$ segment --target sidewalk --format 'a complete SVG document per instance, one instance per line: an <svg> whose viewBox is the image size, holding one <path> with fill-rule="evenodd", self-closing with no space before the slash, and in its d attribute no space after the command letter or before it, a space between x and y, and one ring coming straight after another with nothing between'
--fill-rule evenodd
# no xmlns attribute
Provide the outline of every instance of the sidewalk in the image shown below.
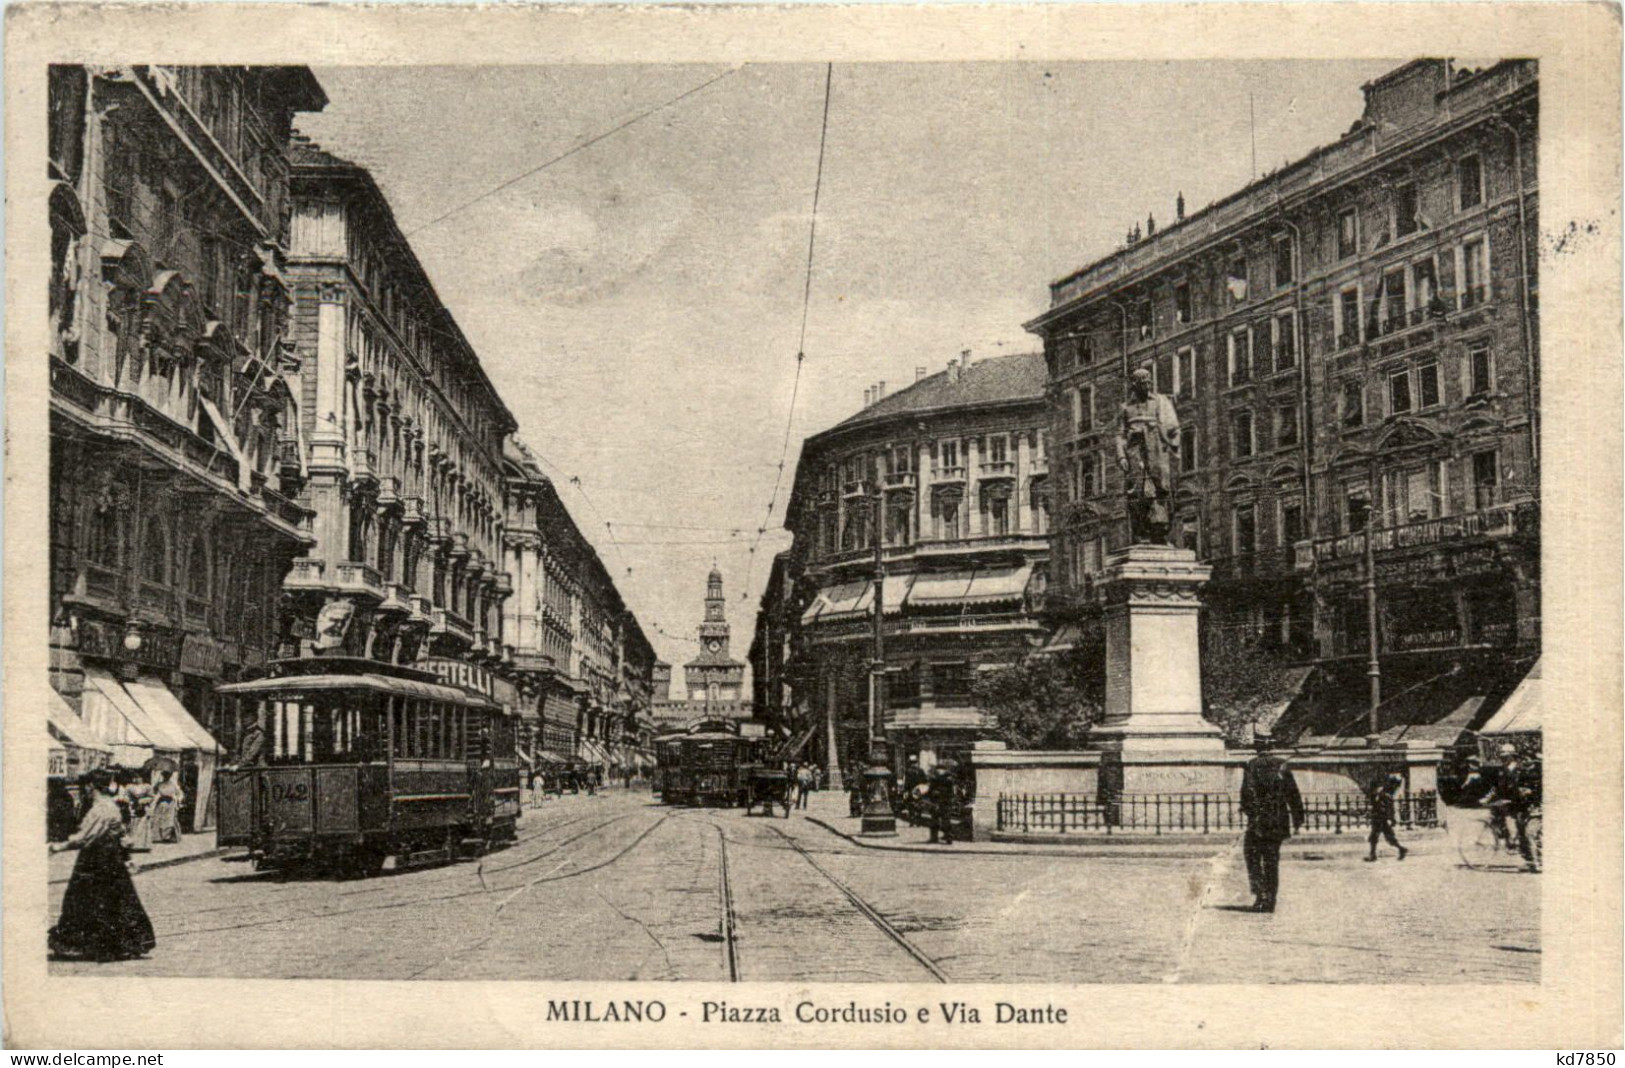
<svg viewBox="0 0 1625 1068"><path fill-rule="evenodd" d="M861 819L848 816L848 795L826 790L811 794L808 809L795 811L813 823L862 848L895 852L1030 856L1107 857L1143 859L1206 859L1238 844L1240 832L1191 837L1118 836L1107 841L1102 835L1071 841L973 841L953 845L929 844L929 829L898 819L896 838L861 837ZM1340 835L1320 834L1292 839L1283 847L1282 856L1302 860L1318 860L1364 852L1367 847L1364 828L1353 828ZM1403 840L1416 856L1455 851L1453 842L1444 831L1409 832Z"/></svg>
<svg viewBox="0 0 1625 1068"><path fill-rule="evenodd" d="M222 855L232 850L217 846L215 831L206 832L182 835L180 843L170 844L154 844L150 852L130 854L137 873ZM49 884L65 883L69 880L77 855L77 850L68 850L48 856Z"/></svg>

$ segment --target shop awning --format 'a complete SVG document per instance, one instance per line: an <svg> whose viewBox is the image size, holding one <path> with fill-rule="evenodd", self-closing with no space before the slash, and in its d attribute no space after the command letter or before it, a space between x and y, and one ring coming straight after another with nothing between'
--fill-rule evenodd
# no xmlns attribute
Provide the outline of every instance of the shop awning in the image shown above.
<svg viewBox="0 0 1625 1068"><path fill-rule="evenodd" d="M213 752L219 748L218 744L205 728L197 722L168 688L159 682L139 679L124 683L126 689L152 718L163 721L166 730L189 739L185 748Z"/></svg>
<svg viewBox="0 0 1625 1068"><path fill-rule="evenodd" d="M100 668L86 667L85 672L86 687L84 698L86 718L96 732L112 745L114 761L127 766L140 765L157 750L176 753L196 747L189 734L154 718L134 698L119 681Z"/></svg>
<svg viewBox="0 0 1625 1068"><path fill-rule="evenodd" d="M53 688L48 703L48 724L53 746L65 744L78 748L110 753L112 747L97 734L91 724L78 716L61 696Z"/></svg>
<svg viewBox="0 0 1625 1068"><path fill-rule="evenodd" d="M921 574L916 576L910 595L910 604L918 606L941 605L963 603L970 592L976 572L972 570Z"/></svg>
<svg viewBox="0 0 1625 1068"><path fill-rule="evenodd" d="M1538 658L1527 676L1522 680L1479 733L1484 734L1535 733L1542 731L1542 699L1541 662Z"/></svg>
<svg viewBox="0 0 1625 1068"><path fill-rule="evenodd" d="M554 750L543 748L536 750L536 757L539 762L563 765L570 764L570 758Z"/></svg>
<svg viewBox="0 0 1625 1068"><path fill-rule="evenodd" d="M970 587L963 599L967 603L987 604L1021 600L1025 595L1026 588L1032 572L1032 564L1013 567L978 569L975 573Z"/></svg>
<svg viewBox="0 0 1625 1068"><path fill-rule="evenodd" d="M870 580L864 579L828 587L821 590L803 614L801 622L805 626L815 621L848 616L868 610L872 595Z"/></svg>

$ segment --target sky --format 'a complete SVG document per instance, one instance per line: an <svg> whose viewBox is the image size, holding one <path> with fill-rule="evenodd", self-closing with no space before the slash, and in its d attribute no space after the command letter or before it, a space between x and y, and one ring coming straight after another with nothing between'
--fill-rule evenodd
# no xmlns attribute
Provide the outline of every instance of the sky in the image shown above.
<svg viewBox="0 0 1625 1068"><path fill-rule="evenodd" d="M440 295L476 349L488 373L663 660L679 665L694 655L707 573L715 562L724 572L735 656L744 659L772 556L790 544L782 523L801 440L858 411L866 388L882 380L892 392L969 349L976 359L1040 348L1020 325L1046 309L1047 284L1114 250L1135 223L1173 221L1178 193L1191 213L1237 189L1261 173L1338 138L1361 113L1361 84L1403 62L1395 61L841 64L832 69L821 183L817 180L826 73L823 64L317 68L331 102L323 113L299 117L300 128L332 152L370 168ZM796 380L815 183L819 190L802 368Z"/></svg>

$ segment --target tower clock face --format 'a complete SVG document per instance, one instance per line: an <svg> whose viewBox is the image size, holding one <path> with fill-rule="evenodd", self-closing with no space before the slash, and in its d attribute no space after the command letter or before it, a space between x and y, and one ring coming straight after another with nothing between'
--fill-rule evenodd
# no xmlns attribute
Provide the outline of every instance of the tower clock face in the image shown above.
<svg viewBox="0 0 1625 1068"><path fill-rule="evenodd" d="M706 642L706 647L710 652L715 653L719 651L721 647L721 642L715 639L711 639Z"/></svg>

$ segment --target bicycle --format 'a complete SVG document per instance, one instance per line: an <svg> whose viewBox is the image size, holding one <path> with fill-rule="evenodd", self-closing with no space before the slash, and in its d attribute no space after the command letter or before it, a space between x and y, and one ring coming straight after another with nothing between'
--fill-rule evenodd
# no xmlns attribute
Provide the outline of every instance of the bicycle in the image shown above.
<svg viewBox="0 0 1625 1068"><path fill-rule="evenodd" d="M1530 810L1524 822L1524 834L1528 841L1531 859L1526 861L1519 846L1515 817L1510 813L1499 813L1493 809L1474 820L1476 825L1471 832L1456 839L1463 865L1474 870L1494 870L1513 871L1525 868L1538 873L1542 869L1541 811L1538 807Z"/></svg>

